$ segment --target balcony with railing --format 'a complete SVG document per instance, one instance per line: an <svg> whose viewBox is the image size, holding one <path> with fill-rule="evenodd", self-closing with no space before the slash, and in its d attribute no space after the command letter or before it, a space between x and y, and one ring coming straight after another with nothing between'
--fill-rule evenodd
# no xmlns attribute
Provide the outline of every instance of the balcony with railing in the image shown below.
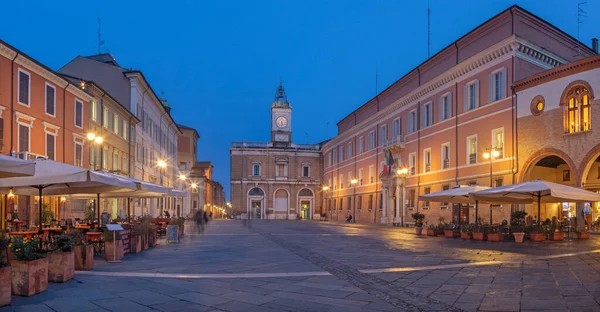
<svg viewBox="0 0 600 312"><path fill-rule="evenodd" d="M392 139L384 141L383 143L383 147L392 149L392 153L398 150L401 150L405 148L405 139L403 135L397 135L392 138Z"/></svg>
<svg viewBox="0 0 600 312"><path fill-rule="evenodd" d="M12 156L23 160L27 160L44 159L48 159L48 156L34 153L28 152L12 152Z"/></svg>
<svg viewBox="0 0 600 312"><path fill-rule="evenodd" d="M430 172L431 170L431 164L425 164L425 172Z"/></svg>
<svg viewBox="0 0 600 312"><path fill-rule="evenodd" d="M410 170L410 175L415 175L416 169L415 171L415 167L411 167Z"/></svg>
<svg viewBox="0 0 600 312"><path fill-rule="evenodd" d="M448 169L450 166L450 160L448 159L444 159L443 162L443 169Z"/></svg>
<svg viewBox="0 0 600 312"><path fill-rule="evenodd" d="M469 154L469 164L475 164L477 161L477 154L475 153L471 153L473 154Z"/></svg>

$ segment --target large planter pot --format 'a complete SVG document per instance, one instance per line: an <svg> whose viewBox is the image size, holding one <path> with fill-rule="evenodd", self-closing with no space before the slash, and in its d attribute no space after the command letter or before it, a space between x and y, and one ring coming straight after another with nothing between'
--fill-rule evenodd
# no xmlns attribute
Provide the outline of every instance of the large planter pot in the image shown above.
<svg viewBox="0 0 600 312"><path fill-rule="evenodd" d="M499 233L491 233L487 235L487 240L493 242L503 242L504 240L504 236L506 235Z"/></svg>
<svg viewBox="0 0 600 312"><path fill-rule="evenodd" d="M524 239L525 233L513 233L514 239L515 237L515 242L518 243L522 243Z"/></svg>
<svg viewBox="0 0 600 312"><path fill-rule="evenodd" d="M0 269L0 307L5 306L11 303L11 282L12 268L9 266Z"/></svg>
<svg viewBox="0 0 600 312"><path fill-rule="evenodd" d="M551 234L550 235L550 239L554 241L560 241L564 240L564 232L555 232Z"/></svg>
<svg viewBox="0 0 600 312"><path fill-rule="evenodd" d="M588 232L577 232L576 234L578 239L589 239L590 237L590 233Z"/></svg>
<svg viewBox="0 0 600 312"><path fill-rule="evenodd" d="M88 271L93 269L94 265L94 250L93 245L76 245L73 250L74 254L75 262L75 270L81 270Z"/></svg>
<svg viewBox="0 0 600 312"><path fill-rule="evenodd" d="M436 229L436 235L444 235L444 230L442 229Z"/></svg>
<svg viewBox="0 0 600 312"><path fill-rule="evenodd" d="M455 230L444 230L444 236L447 238L456 238L460 236L460 232Z"/></svg>
<svg viewBox="0 0 600 312"><path fill-rule="evenodd" d="M482 241L486 240L486 234L484 233L480 233L474 232L473 235L473 239L476 240Z"/></svg>
<svg viewBox="0 0 600 312"><path fill-rule="evenodd" d="M147 250L148 248L148 234L141 234L143 235L139 235L141 236L142 246L142 250Z"/></svg>
<svg viewBox="0 0 600 312"><path fill-rule="evenodd" d="M435 229L427 229L426 232L427 236L437 236L437 233Z"/></svg>
<svg viewBox="0 0 600 312"><path fill-rule="evenodd" d="M69 252L52 252L48 253L48 281L58 283L63 283L68 281L74 277L75 265L75 258L74 251Z"/></svg>
<svg viewBox="0 0 600 312"><path fill-rule="evenodd" d="M468 240L472 239L472 234L471 234L467 232L461 232L461 238L467 240Z"/></svg>
<svg viewBox="0 0 600 312"><path fill-rule="evenodd" d="M531 241L538 242L544 241L546 238L546 234L540 233L533 233L529 235L531 236L530 237Z"/></svg>
<svg viewBox="0 0 600 312"><path fill-rule="evenodd" d="M132 236L130 244L131 244L131 253L141 253L143 248L142 243L142 239L141 235L136 235Z"/></svg>
<svg viewBox="0 0 600 312"><path fill-rule="evenodd" d="M123 244L122 240L118 240L114 241L106 241L105 244L105 259L109 261L114 260L119 260L123 259Z"/></svg>
<svg viewBox="0 0 600 312"><path fill-rule="evenodd" d="M415 228L416 234L417 235L422 235L423 228L421 227L417 227Z"/></svg>
<svg viewBox="0 0 600 312"><path fill-rule="evenodd" d="M20 296L32 296L47 290L48 286L48 259L43 258L32 261L21 261L13 260L11 261L12 271L12 294Z"/></svg>
<svg viewBox="0 0 600 312"><path fill-rule="evenodd" d="M150 247L152 247L156 246L157 242L157 233L155 232L149 232L148 235L148 246Z"/></svg>

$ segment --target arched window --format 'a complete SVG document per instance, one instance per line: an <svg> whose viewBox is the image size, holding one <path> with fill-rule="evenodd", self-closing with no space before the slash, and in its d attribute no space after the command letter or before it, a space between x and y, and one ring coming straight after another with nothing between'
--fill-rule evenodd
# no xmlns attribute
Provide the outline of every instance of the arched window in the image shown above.
<svg viewBox="0 0 600 312"><path fill-rule="evenodd" d="M305 189L307 188L303 189L299 192L299 196L308 197L309 197L313 196L313 192L309 189Z"/></svg>
<svg viewBox="0 0 600 312"><path fill-rule="evenodd" d="M573 133L591 130L591 110L590 103L591 99L590 92L586 86L580 85L575 85L568 90L564 99L565 107L566 105L565 120L565 133Z"/></svg>
<svg viewBox="0 0 600 312"><path fill-rule="evenodd" d="M248 194L250 196L264 196L264 193L262 189L255 187L250 190Z"/></svg>

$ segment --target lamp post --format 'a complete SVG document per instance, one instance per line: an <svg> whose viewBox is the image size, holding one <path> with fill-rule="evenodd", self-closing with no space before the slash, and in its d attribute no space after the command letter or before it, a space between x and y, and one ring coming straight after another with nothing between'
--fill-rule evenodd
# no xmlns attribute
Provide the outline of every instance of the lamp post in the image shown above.
<svg viewBox="0 0 600 312"><path fill-rule="evenodd" d="M102 168L103 159L102 146L103 142L103 138L91 132L87 134L87 140L91 142L97 144L99 148L100 160L100 168L97 168L96 165L98 162L96 157L94 157L94 170L98 170Z"/></svg>
<svg viewBox="0 0 600 312"><path fill-rule="evenodd" d="M161 159L157 161L157 166L159 167L160 183L162 186L163 184L163 172L167 165L166 161ZM161 216L164 211L164 200L163 198L159 198L160 204L161 214Z"/></svg>
<svg viewBox="0 0 600 312"><path fill-rule="evenodd" d="M492 165L493 159L497 158L500 154L499 151L494 148L488 148L489 151L484 153L483 155L485 159L489 159L490 177L490 187L493 187L493 176ZM490 225L494 224L493 223L492 214L492 204L490 204Z"/></svg>
<svg viewBox="0 0 600 312"><path fill-rule="evenodd" d="M183 192L184 184L187 180L187 176L183 173L179 175L179 178L181 182L181 189ZM177 216L179 217L181 216L181 212L183 209L184 202L184 198L185 197L181 196L181 206L177 208Z"/></svg>
<svg viewBox="0 0 600 312"><path fill-rule="evenodd" d="M353 218L353 222L356 223L356 186L358 182L358 180L354 178L350 181L352 183L350 184L354 187L353 202L353 212L354 216Z"/></svg>
<svg viewBox="0 0 600 312"><path fill-rule="evenodd" d="M324 214L327 215L327 193L329 189L329 186L326 185L322 187L323 204L324 210L323 209L322 210L321 212L323 213L323 211L326 213Z"/></svg>
<svg viewBox="0 0 600 312"><path fill-rule="evenodd" d="M66 201L66 197L60 197L60 201L61 205L59 206L61 206L59 210L58 219L59 221L61 218L61 209L63 212L63 216L65 215L64 208L65 203Z"/></svg>
<svg viewBox="0 0 600 312"><path fill-rule="evenodd" d="M402 227L404 224L404 206L405 208L404 200L404 196L405 178L408 172L408 168L405 167L396 169L397 182L396 193L396 205L394 223L398 224L399 222ZM400 212L400 205L402 205L402 212Z"/></svg>

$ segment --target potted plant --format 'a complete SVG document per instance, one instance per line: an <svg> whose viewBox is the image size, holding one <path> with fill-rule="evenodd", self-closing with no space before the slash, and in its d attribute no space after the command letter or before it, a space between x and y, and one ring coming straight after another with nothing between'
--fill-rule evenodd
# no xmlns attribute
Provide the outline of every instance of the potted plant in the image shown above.
<svg viewBox="0 0 600 312"><path fill-rule="evenodd" d="M42 204L42 220L44 224L48 224L51 223L54 218L54 214L49 205L47 204Z"/></svg>
<svg viewBox="0 0 600 312"><path fill-rule="evenodd" d="M94 265L94 249L92 244L90 244L86 241L84 231L76 229L73 229L66 233L71 237L73 245L73 249L75 266L75 270L92 270Z"/></svg>
<svg viewBox="0 0 600 312"><path fill-rule="evenodd" d="M476 240L483 241L487 239L487 235L489 232L489 225L483 224L476 224L473 229L473 239Z"/></svg>
<svg viewBox="0 0 600 312"><path fill-rule="evenodd" d="M105 259L109 261L114 260L120 260L124 257L123 250L123 243L119 236L110 231L105 230L103 234L103 238L105 242ZM116 241L115 239L116 236Z"/></svg>
<svg viewBox="0 0 600 312"><path fill-rule="evenodd" d="M425 215L421 213L417 212L416 212L412 214L412 218L413 218L416 231L417 236L418 235L422 235L423 225L423 220L425 219Z"/></svg>
<svg viewBox="0 0 600 312"><path fill-rule="evenodd" d="M438 230L436 226L432 224L426 229L426 235L428 236L432 236L434 237L438 235Z"/></svg>
<svg viewBox="0 0 600 312"><path fill-rule="evenodd" d="M460 231L460 226L457 224L445 223L443 226L444 232L444 236L447 238L456 238L461 236Z"/></svg>
<svg viewBox="0 0 600 312"><path fill-rule="evenodd" d="M589 239L590 237L590 232L586 230L588 229L582 228L584 229L578 228L575 229L576 237L579 239Z"/></svg>
<svg viewBox="0 0 600 312"><path fill-rule="evenodd" d="M461 231L461 238L467 240L473 239L472 238L472 231L473 225L471 224L464 224L460 227Z"/></svg>
<svg viewBox="0 0 600 312"><path fill-rule="evenodd" d="M4 251L7 249L9 242L8 238L4 232L0 231L0 307L8 305L11 303L11 290L12 270L8 263L8 257L4 255Z"/></svg>
<svg viewBox="0 0 600 312"><path fill-rule="evenodd" d="M492 226L487 236L487 240L491 242L503 242L504 240L504 235L500 229L500 228L496 226Z"/></svg>
<svg viewBox="0 0 600 312"><path fill-rule="evenodd" d="M529 234L531 241L538 242L540 242L546 240L546 236L547 234L541 226L533 226L529 228Z"/></svg>
<svg viewBox="0 0 600 312"><path fill-rule="evenodd" d="M132 233L130 244L130 252L133 253L139 253L143 251L142 236L144 234L140 225L134 225L133 224L131 233Z"/></svg>
<svg viewBox="0 0 600 312"><path fill-rule="evenodd" d="M560 229L556 228L557 229L553 229L549 236L549 239L553 241L563 241L564 239L564 231L563 233Z"/></svg>
<svg viewBox="0 0 600 312"><path fill-rule="evenodd" d="M12 273L11 283L12 281L12 294L20 296L32 296L47 290L48 284L48 261L45 254L40 251L40 241L36 238L28 240L18 236L13 238L10 247L14 255L15 259L11 261Z"/></svg>
<svg viewBox="0 0 600 312"><path fill-rule="evenodd" d="M73 248L73 241L70 235L62 234L60 235L55 235L52 240L52 251L48 253L48 280L51 282L63 283L68 281L74 277L75 265L75 258Z"/></svg>
<svg viewBox="0 0 600 312"><path fill-rule="evenodd" d="M515 242L520 243L522 243L525 235L524 231L525 223L525 218L527 214L527 212L523 211L514 211L511 215L511 222L510 231L514 237L515 238Z"/></svg>

